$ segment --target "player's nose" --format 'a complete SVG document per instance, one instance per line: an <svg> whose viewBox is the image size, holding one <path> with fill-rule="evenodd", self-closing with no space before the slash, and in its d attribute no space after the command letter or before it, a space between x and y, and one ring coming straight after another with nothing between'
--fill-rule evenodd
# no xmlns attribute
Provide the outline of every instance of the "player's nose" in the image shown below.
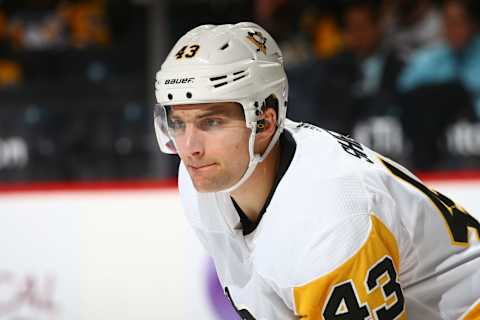
<svg viewBox="0 0 480 320"><path fill-rule="evenodd" d="M186 127L184 135L184 151L187 155L198 157L203 155L204 151L204 144L202 132L193 125L189 123Z"/></svg>

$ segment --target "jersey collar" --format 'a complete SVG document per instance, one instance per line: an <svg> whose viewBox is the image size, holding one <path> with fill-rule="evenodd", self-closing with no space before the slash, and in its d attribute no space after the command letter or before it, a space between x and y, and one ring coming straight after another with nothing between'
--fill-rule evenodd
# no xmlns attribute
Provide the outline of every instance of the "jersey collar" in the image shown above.
<svg viewBox="0 0 480 320"><path fill-rule="evenodd" d="M252 233L256 229L259 224L269 205L277 187L283 177L287 171L294 157L296 149L296 143L290 132L284 130L281 135L279 139L280 147L280 159L279 168L271 190L259 214L257 221L250 220L233 198L230 197L233 204L238 214L242 228L244 236Z"/></svg>

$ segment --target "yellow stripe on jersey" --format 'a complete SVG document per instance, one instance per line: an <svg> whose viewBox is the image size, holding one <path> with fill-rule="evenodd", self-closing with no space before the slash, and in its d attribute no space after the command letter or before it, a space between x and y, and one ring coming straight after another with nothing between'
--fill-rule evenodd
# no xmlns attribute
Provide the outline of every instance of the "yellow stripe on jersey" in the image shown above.
<svg viewBox="0 0 480 320"><path fill-rule="evenodd" d="M465 320L479 320L480 318L480 298L477 303L467 311L467 313L460 319Z"/></svg>
<svg viewBox="0 0 480 320"><path fill-rule="evenodd" d="M403 294L398 280L399 260L399 249L395 238L385 225L381 222L379 218L372 214L371 219L372 224L369 236L366 241L355 254L336 269L302 286L294 288L294 301L297 315L302 319L310 319L314 320L321 319L406 319Z"/></svg>

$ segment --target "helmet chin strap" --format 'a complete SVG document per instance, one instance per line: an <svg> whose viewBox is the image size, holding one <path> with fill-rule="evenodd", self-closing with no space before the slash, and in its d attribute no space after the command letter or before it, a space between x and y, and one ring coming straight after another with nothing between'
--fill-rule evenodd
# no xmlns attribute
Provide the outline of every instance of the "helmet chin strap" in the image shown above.
<svg viewBox="0 0 480 320"><path fill-rule="evenodd" d="M253 173L257 165L265 159L271 151L279 139L279 137L283 130L283 123L280 123L267 148L262 155L254 153L254 148L256 133L256 122L254 126L250 126L251 132L249 139L249 163L247 169L239 180L232 186L219 192L230 193L240 187Z"/></svg>

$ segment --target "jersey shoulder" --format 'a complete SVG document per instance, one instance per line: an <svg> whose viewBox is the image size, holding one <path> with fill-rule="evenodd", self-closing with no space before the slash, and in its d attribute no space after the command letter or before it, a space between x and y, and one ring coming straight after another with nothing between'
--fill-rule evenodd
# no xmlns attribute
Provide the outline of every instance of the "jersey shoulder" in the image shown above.
<svg viewBox="0 0 480 320"><path fill-rule="evenodd" d="M324 179L341 175L362 174L362 171L375 168L376 160L376 153L372 151L350 137L330 130L323 129L307 123L297 123L288 121L286 128L292 135L297 143L298 155L303 160L310 160L310 163L300 164L303 168L313 170L321 174ZM307 164L313 167L306 168Z"/></svg>
<svg viewBox="0 0 480 320"><path fill-rule="evenodd" d="M396 238L377 216L372 214L368 216L357 216L334 231L343 235L343 245L335 240L318 242L315 246L311 246L308 252L303 256L295 274L297 283L292 286L292 304L297 315L308 318L320 314L326 319L333 319L339 313L362 319L371 317L376 313L376 318L383 319L387 313L392 315L396 319L405 319L405 304L402 290L399 282L400 266L400 255ZM336 255L342 256L338 263L320 273L315 274L315 269ZM361 239L357 232L359 228L365 230L365 238ZM392 306L392 295L397 298ZM344 309L343 301L349 306ZM349 246L353 246L356 250L352 250Z"/></svg>
<svg viewBox="0 0 480 320"><path fill-rule="evenodd" d="M371 218L373 212L374 196L365 183L377 183L374 178L366 180L365 175L375 175L375 169L368 168L375 165L364 148L351 139L310 125L290 123L288 128L297 143L296 153L287 171L276 189L269 206L261 222L257 240L256 262L265 275L272 277L283 286L293 286L326 273L334 269L354 254L368 237L372 223ZM352 149L345 151L343 147Z"/></svg>

